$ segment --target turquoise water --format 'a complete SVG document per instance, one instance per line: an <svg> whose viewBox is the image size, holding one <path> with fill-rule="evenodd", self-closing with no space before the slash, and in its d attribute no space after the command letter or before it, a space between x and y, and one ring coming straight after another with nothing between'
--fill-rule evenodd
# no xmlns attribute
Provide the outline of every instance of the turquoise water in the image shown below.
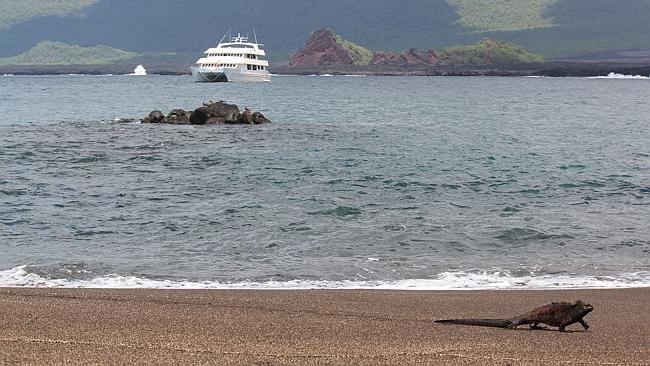
<svg viewBox="0 0 650 366"><path fill-rule="evenodd" d="M78 76L0 77L0 284L40 286L182 287L360 287L427 288L601 287L650 285L650 133L648 127L650 84L647 80L516 78L278 76L266 84L201 84L179 76ZM154 109L193 108L210 99L232 102L264 113L274 123L261 126L166 126L116 123L115 118L141 118Z"/></svg>

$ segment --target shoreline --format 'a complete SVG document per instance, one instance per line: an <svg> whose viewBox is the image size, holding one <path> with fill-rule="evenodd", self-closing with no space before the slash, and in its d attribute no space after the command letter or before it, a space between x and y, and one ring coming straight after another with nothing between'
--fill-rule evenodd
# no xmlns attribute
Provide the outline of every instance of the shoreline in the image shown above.
<svg viewBox="0 0 650 366"><path fill-rule="evenodd" d="M583 61L563 60L526 64L473 66L416 66L399 68L378 65L369 67L348 65L336 65L311 68L291 68L287 66L271 66L270 70L272 74L287 75L321 75L325 74L336 75L391 76L535 76L558 77L590 77L605 76L610 73L650 76L650 60L642 59L632 59L630 60L603 60ZM112 64L108 65L0 65L0 75L86 75L130 75L138 64ZM149 75L190 75L189 65L171 64L147 64L145 67Z"/></svg>
<svg viewBox="0 0 650 366"><path fill-rule="evenodd" d="M31 269L25 264L4 270L0 270L0 287L22 288L81 288L146 289L253 290L362 290L449 291L498 290L574 290L650 288L650 272L645 271L603 275L562 276L554 275L523 276L517 277L503 276L498 272L445 272L428 279L376 280L299 280L281 281L270 279L265 281L253 282L245 281L231 282L215 280L163 279L154 279L129 275L121 275L113 274L89 278L51 278Z"/></svg>
<svg viewBox="0 0 650 366"><path fill-rule="evenodd" d="M402 291L388 290L199 290L0 288L1 323L0 332L0 363L15 365L152 364L287 365L420 365L425 364L448 365L539 365L558 364L581 365L648 365L650 340L646 326L648 318L647 306L650 302L650 288L567 290ZM570 325L568 334L555 331L532 331L524 327L513 330L494 328L434 324L432 320L454 318L501 318L523 313L543 303L554 301L574 301L579 299L591 303L595 310L584 319L592 326L585 332L578 324Z"/></svg>

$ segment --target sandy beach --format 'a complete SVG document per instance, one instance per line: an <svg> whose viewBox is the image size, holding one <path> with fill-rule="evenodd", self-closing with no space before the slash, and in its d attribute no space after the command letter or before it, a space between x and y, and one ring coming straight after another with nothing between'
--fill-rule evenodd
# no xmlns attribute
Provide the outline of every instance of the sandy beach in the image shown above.
<svg viewBox="0 0 650 366"><path fill-rule="evenodd" d="M232 365L650 365L650 333L648 326L650 303L650 288L613 290L467 291L298 290L286 291L230 290L140 290L2 288L0 294L0 363L7 365L195 365L203 364ZM575 323L567 333L546 330L532 331L525 326L515 330L438 324L432 322L437 319L470 317L499 318L522 313L544 302L581 299L592 304L595 310L584 319L592 326L587 332Z"/></svg>

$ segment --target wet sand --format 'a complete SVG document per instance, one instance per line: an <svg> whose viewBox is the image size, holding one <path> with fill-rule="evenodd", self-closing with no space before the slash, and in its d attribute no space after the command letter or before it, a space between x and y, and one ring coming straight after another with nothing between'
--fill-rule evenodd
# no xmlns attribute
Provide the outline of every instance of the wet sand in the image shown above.
<svg viewBox="0 0 650 366"><path fill-rule="evenodd" d="M538 291L409 291L351 290L302 290L280 291L238 290L153 290L45 289L1 288L0 293L0 365L314 365L650 365L650 332L647 327L650 316L650 289ZM584 332L579 324L570 325L568 334L549 330L508 329L433 324L434 319L471 317L484 318L500 318L518 314L550 301L571 301L581 299L592 304L595 310L585 318L592 328Z"/></svg>

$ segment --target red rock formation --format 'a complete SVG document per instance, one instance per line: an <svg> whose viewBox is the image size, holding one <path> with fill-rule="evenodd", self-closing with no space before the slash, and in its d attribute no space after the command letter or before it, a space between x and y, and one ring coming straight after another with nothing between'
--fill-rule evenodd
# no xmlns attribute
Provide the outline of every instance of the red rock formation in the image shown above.
<svg viewBox="0 0 650 366"><path fill-rule="evenodd" d="M386 52L374 51L372 60L370 61L370 65L379 65L402 66L427 65L435 65L439 60L435 50L425 50L410 49L401 54Z"/></svg>
<svg viewBox="0 0 650 366"><path fill-rule="evenodd" d="M306 45L289 58L289 67L314 67L326 65L351 65L354 63L347 50L337 43L335 34L331 31L327 29L321 29L312 33L312 34Z"/></svg>

